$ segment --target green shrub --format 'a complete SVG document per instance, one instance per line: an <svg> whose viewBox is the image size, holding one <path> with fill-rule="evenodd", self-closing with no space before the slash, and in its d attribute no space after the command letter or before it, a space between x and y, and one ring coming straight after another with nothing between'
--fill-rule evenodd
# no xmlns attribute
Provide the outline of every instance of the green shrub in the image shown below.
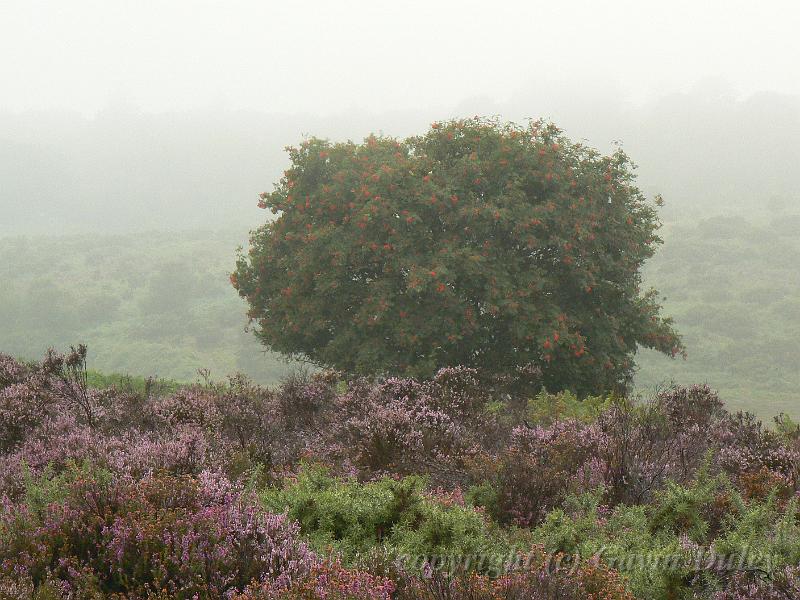
<svg viewBox="0 0 800 600"><path fill-rule="evenodd" d="M681 546L678 537L668 532L651 530L648 517L648 509L644 506L619 506L609 512L602 506L598 505L599 493L569 498L564 508L551 511L533 533L534 540L543 545L548 552L560 552L585 559L597 558L610 567L619 571L631 591L639 598L658 599L679 597L670 595L680 588L679 582L686 573L679 566L685 551Z"/></svg>
<svg viewBox="0 0 800 600"><path fill-rule="evenodd" d="M498 514L499 510L498 501L498 492L491 482L485 481L469 488L465 495L465 500L469 505L482 508L490 515L494 516Z"/></svg>
<svg viewBox="0 0 800 600"><path fill-rule="evenodd" d="M440 501L425 492L425 480L419 477L408 477L398 480L388 478L365 484L331 477L324 468L305 466L294 481L290 481L281 489L271 488L262 492L262 501L269 510L279 512L288 511L289 518L297 521L312 547L319 551L334 550L341 553L346 564L355 564L368 559L376 552L386 552L393 556L419 560L423 557L490 557L505 561L511 550L508 540L488 518L473 508Z"/></svg>
<svg viewBox="0 0 800 600"><path fill-rule="evenodd" d="M664 529L679 535L685 535L695 543L707 543L716 536L724 526L724 522L732 512L737 512L741 504L741 500L724 477L709 477L707 469L703 467L690 485L684 486L668 481L664 489L657 493L650 511L650 527L654 530Z"/></svg>
<svg viewBox="0 0 800 600"><path fill-rule="evenodd" d="M173 380L135 375L101 372L90 369L87 373L87 383L89 387L100 389L114 387L124 392L138 394L153 395L174 393L183 385Z"/></svg>
<svg viewBox="0 0 800 600"><path fill-rule="evenodd" d="M728 557L735 563L762 570L770 574L785 567L800 564L800 498L795 497L782 507L774 495L761 502L754 501L743 507L742 513L730 519L730 526L726 532L714 541L714 550L720 555Z"/></svg>
<svg viewBox="0 0 800 600"><path fill-rule="evenodd" d="M726 582L736 572L758 572L769 578L785 568L800 563L800 499L796 498L782 505L775 494L765 501L745 502L724 478L710 476L702 469L695 481L685 486L671 482L657 494L652 505L618 506L612 510L600 505L601 491L568 497L563 507L550 511L540 525L532 532L533 540L548 551L599 559L609 567L620 572L632 592L639 598L662 599L705 597L724 588Z"/></svg>
<svg viewBox="0 0 800 600"><path fill-rule="evenodd" d="M591 422L599 415L601 411L607 408L615 401L613 396L606 397L600 396L589 396L581 399L571 392L565 391L553 394L543 390L539 394L528 400L526 411L527 417L530 423L540 425L548 425L558 420L572 419L584 422Z"/></svg>

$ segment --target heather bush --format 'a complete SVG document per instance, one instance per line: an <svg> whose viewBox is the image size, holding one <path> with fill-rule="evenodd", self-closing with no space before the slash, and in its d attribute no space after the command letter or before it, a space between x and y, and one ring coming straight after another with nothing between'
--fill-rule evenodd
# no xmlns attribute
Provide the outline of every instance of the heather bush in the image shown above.
<svg viewBox="0 0 800 600"><path fill-rule="evenodd" d="M227 383L189 386L161 396L120 390L112 387L101 390L88 388L85 366L85 349L79 348L65 356L50 351L41 364L25 367L6 357L2 361L4 387L0 391L0 492L14 497L22 492L24 469L37 473L48 467L58 470L73 462L88 461L136 477L162 470L175 474L196 475L205 469L223 469L232 477L246 477L257 468L268 474L273 469L292 468L313 440L319 440L322 426L300 418L297 399L303 396L306 410L320 412L331 403L330 385L318 379L293 384L296 391L291 394L267 390L253 385L240 376L231 377Z"/></svg>
<svg viewBox="0 0 800 600"><path fill-rule="evenodd" d="M243 593L232 596L232 600L315 600L319 599L332 600L391 600L396 585L388 578L373 575L365 571L345 569L338 560L314 563L307 572L285 584L277 585L273 582L264 582L248 586Z"/></svg>
<svg viewBox="0 0 800 600"><path fill-rule="evenodd" d="M726 415L718 434L719 454L719 466L754 496L763 497L773 489L778 487L786 498L800 488L800 446L784 433L764 429L762 423L749 413L738 412L734 415ZM766 486L758 486L758 480L765 480Z"/></svg>
<svg viewBox="0 0 800 600"><path fill-rule="evenodd" d="M542 519L548 510L558 506L570 492L587 487L602 485L601 472L596 469L593 461L603 440L595 428L575 420L555 421L551 426L521 426L514 429L509 446L500 455L495 476L496 486L491 497L493 504L486 507L502 522L526 526L534 525Z"/></svg>
<svg viewBox="0 0 800 600"><path fill-rule="evenodd" d="M6 354L0 353L0 389L1 389L11 384L20 382L25 376L27 369L25 366L12 357Z"/></svg>
<svg viewBox="0 0 800 600"><path fill-rule="evenodd" d="M669 482L689 483L710 455L718 456L727 443L724 433L730 421L717 395L704 385L688 388L669 388L644 405L625 399L589 399L583 410L574 406L577 401L568 394L551 395L541 394L529 402L527 414L537 425L520 425L513 430L507 447L494 457L484 457L484 464L474 463L479 473L472 478L479 479L482 470L485 481L472 488L470 497L502 521L525 525L536 525L548 510L558 507L565 497L574 491L602 487L605 501L609 505L649 503ZM718 459L709 469L730 472Z"/></svg>
<svg viewBox="0 0 800 600"><path fill-rule="evenodd" d="M687 483L693 479L709 454L713 455L712 471L728 475L749 496L764 497L777 487L786 499L799 488L800 480L800 448L794 438L778 431L767 430L751 413L728 414L716 393L706 385L687 387L674 387L662 392L643 405L635 405L629 402L618 403L601 413L596 422L608 443L601 447L600 457L605 469L605 483L610 503L648 503L667 482Z"/></svg>
<svg viewBox="0 0 800 600"><path fill-rule="evenodd" d="M690 481L715 443L716 426L724 414L719 397L706 386L673 387L658 394L646 404L635 404L630 401L617 403L600 415L596 423L606 442L600 449L599 458L605 471L604 477L608 501L612 504L622 503L633 504L650 502L655 493L671 480L682 484Z"/></svg>
<svg viewBox="0 0 800 600"><path fill-rule="evenodd" d="M342 380L335 372L298 373L273 390L253 385L243 377L174 388L151 385L91 388L83 346L63 355L50 351L41 363L23 364L0 354L0 598L101 598L113 593L164 598L237 594L242 598L577 598L588 589L600 597L672 598L791 597L800 558L798 471L800 467L800 435L796 424L782 416L771 431L747 413L729 414L707 386L671 387L645 403L618 397L581 399L569 393L534 392L498 378L480 378L472 368L441 369L433 379ZM567 572L560 566L507 572L503 569L536 545L573 563Z"/></svg>
<svg viewBox="0 0 800 600"><path fill-rule="evenodd" d="M431 381L392 378L376 385L362 379L352 383L347 391L336 399L336 418L330 431L332 445L338 449L343 461L353 465L362 477L371 477L392 473L400 475L427 474L436 482L452 485L462 482L467 478L466 464L470 457L487 449L496 449L505 438L504 427L497 415L490 410L490 397L480 387L474 369L441 369Z"/></svg>
<svg viewBox="0 0 800 600"><path fill-rule="evenodd" d="M22 442L27 434L44 419L48 411L44 399L30 386L23 383L10 383L0 389L0 452L6 453L12 450Z"/></svg>
<svg viewBox="0 0 800 600"><path fill-rule="evenodd" d="M323 371L310 374L305 371L294 371L284 380L278 389L276 396L278 406L282 414L292 417L286 419L286 425L294 429L310 429L318 431L325 417L330 415L330 410L333 405L340 382L339 375L332 371Z"/></svg>
<svg viewBox="0 0 800 600"><path fill-rule="evenodd" d="M27 578L35 588L57 582L72 594L120 594L130 597L145 597L163 591L173 598L216 597L242 590L253 581L270 581L274 586L288 585L296 575L304 574L316 560L297 536L298 530L284 515L266 513L254 499L219 474L204 471L196 478L161 475L140 480L78 470L55 486L51 480L38 483L39 489L47 491L42 495L29 495L30 504L4 505L0 530L0 573L7 578L18 575Z"/></svg>

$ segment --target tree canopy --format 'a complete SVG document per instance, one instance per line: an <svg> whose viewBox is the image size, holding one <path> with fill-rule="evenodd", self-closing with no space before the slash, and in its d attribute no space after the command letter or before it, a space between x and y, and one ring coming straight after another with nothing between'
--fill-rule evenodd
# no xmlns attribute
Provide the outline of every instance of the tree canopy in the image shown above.
<svg viewBox="0 0 800 600"><path fill-rule="evenodd" d="M464 365L507 376L531 368L541 371L542 383L551 390L569 389L586 394L624 387L632 376L637 345L653 348L673 356L684 351L670 319L661 316L656 290L641 290L641 267L659 245L657 212L636 186L632 163L620 149L608 157L570 140L554 125L539 121L523 126L476 118L433 124L427 134L402 140L371 135L361 144L312 138L288 150L291 166L272 192L261 194L260 205L279 216L252 232L248 254L240 253L231 281L248 303L258 336L271 349L352 373L429 376L443 366Z"/></svg>

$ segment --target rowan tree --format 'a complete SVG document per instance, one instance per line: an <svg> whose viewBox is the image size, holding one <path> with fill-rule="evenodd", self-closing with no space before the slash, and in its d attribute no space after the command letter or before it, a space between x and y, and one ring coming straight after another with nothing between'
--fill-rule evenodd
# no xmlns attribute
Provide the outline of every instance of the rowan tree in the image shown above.
<svg viewBox="0 0 800 600"><path fill-rule="evenodd" d="M634 167L621 149L608 157L569 139L555 126L538 120L524 126L477 118L433 124L427 134L402 140L371 135L362 143L335 143L314 137L287 149L292 163L272 192L261 194L259 205L279 216L251 233L249 252L240 254L231 281L248 303L259 339L274 350L356 374L391 374L427 377L443 366L466 365L491 374L510 375L531 367L542 369L542 383L549 389L593 393L624 387L632 376L637 346L654 348L673 356L684 351L670 319L661 316L656 291L641 289L641 268L660 242L658 213L635 185Z"/></svg>

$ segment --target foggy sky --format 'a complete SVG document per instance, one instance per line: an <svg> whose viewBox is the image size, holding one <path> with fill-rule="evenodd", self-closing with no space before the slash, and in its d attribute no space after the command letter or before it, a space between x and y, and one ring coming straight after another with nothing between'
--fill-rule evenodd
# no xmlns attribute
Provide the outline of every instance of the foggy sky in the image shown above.
<svg viewBox="0 0 800 600"><path fill-rule="evenodd" d="M647 195L662 193L667 201L664 218L762 207L775 202L800 209L800 76L800 40L795 31L800 12L789 3L699 2L402 2L216 1L0 0L0 235L94 231L133 231L234 225L242 231L265 218L256 206L257 193L268 190L288 165L283 148L309 135L358 141L371 132L403 137L423 132L432 121L480 114L521 122L530 117L551 119L570 135L607 153L618 139L639 166L639 184Z"/></svg>
<svg viewBox="0 0 800 600"><path fill-rule="evenodd" d="M0 12L0 110L21 111L43 109L71 110L90 116L109 106L132 106L151 112L208 109L242 109L322 115L351 110L383 111L449 107L478 99L485 105L505 102L521 89L570 83L578 93L603 90L634 103L708 84L709 80L724 93L742 97L765 91L800 94L800 43L796 32L800 11L790 2L613 1L544 1L496 2L411 0L395 1L133 0L2 0Z"/></svg>

